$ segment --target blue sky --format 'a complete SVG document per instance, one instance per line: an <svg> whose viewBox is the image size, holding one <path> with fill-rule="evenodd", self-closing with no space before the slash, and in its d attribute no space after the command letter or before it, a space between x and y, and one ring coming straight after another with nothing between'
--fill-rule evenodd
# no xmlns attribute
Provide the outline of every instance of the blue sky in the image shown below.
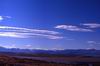
<svg viewBox="0 0 100 66"><path fill-rule="evenodd" d="M100 45L100 5L100 1L98 0L0 0L0 46L11 48L15 48L40 49L87 49L92 48L99 49Z"/></svg>

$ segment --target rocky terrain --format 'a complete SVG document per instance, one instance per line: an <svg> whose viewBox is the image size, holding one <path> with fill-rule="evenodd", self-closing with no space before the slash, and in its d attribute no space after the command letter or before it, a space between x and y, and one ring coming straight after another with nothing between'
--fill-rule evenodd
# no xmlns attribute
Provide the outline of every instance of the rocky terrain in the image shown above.
<svg viewBox="0 0 100 66"><path fill-rule="evenodd" d="M36 60L36 59L31 59L32 58L28 59L28 58L17 58L17 57L7 56L7 55L0 55L0 66L100 66L100 61L97 62L89 62L89 59L87 58L87 62L86 62L86 59L83 60L87 63L83 63L82 61L81 63L72 62L73 59L75 61L75 59L77 60L80 59L81 62L82 58L79 58L79 57L74 58L73 57L72 58L70 57L70 58L67 58L67 57L65 58L67 61L70 60L70 62L72 62L72 63L57 63L57 62L49 62L45 60L40 60L38 59ZM55 58L51 57L51 59L55 59ZM92 57L90 61L94 59ZM59 56L57 60L59 59ZM61 59L61 58L60 58ZM95 60L95 59L94 60ZM89 63L88 63L89 62ZM92 65L91 65L92 64Z"/></svg>
<svg viewBox="0 0 100 66"><path fill-rule="evenodd" d="M0 47L0 66L100 66L100 50L86 50L82 49L76 50L54 50L56 51L50 50L34 50L24 49L20 49L14 48L10 49L2 47Z"/></svg>

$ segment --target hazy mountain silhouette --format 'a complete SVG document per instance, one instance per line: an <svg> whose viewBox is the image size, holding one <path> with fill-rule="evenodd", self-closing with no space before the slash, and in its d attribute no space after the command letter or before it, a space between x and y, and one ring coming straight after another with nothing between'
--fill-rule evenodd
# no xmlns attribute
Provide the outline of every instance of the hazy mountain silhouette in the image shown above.
<svg viewBox="0 0 100 66"><path fill-rule="evenodd" d="M45 56L46 55L58 55L71 56L89 56L100 57L100 50L96 50L88 49L90 50L82 49L76 49L78 50L72 49L58 50L44 50L38 49L40 50L34 49L24 49L14 48L10 48L0 47L0 53L13 54L20 54L18 53L27 54L34 54L32 55L37 54L35 55L40 54Z"/></svg>

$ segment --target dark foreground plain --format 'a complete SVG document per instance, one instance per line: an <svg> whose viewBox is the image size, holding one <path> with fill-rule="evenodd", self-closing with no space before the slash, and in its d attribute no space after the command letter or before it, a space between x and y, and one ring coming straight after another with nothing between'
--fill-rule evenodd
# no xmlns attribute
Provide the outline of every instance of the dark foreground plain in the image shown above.
<svg viewBox="0 0 100 66"><path fill-rule="evenodd" d="M25 57L21 56L23 57L19 56L14 56L2 55L1 53L0 58L0 66L100 66L100 57L86 57L80 56L70 57L72 56L68 57L52 57L54 56L50 57Z"/></svg>

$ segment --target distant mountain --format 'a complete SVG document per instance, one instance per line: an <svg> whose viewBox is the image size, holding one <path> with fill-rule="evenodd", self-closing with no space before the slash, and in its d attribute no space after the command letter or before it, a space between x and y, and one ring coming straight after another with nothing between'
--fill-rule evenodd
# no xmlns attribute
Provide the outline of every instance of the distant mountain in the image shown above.
<svg viewBox="0 0 100 66"><path fill-rule="evenodd" d="M89 50L83 49L78 49L76 50L72 49L68 50L70 49L62 50L42 50L38 49L40 50L35 49L31 50L33 49L26 49L12 48L8 48L0 47L0 53L2 54L3 53L17 55L15 54L22 55L35 55L48 56L53 56L51 55L60 56L89 56L100 57L100 50L96 50L90 49Z"/></svg>

